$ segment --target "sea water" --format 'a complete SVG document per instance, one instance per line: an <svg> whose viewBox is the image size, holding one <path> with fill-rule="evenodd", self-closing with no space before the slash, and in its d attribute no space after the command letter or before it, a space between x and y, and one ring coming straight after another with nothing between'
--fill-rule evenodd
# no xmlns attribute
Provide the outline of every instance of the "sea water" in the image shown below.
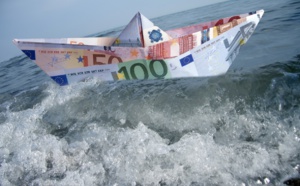
<svg viewBox="0 0 300 186"><path fill-rule="evenodd" d="M265 9L265 14L255 32L246 45L241 48L240 53L227 74L218 77L141 81L102 82L94 79L64 87L57 86L52 80L24 55L18 56L0 63L0 185L71 185L194 185L283 185L283 181L291 176L297 176L300 164L300 35L300 2L293 0L264 1L256 0L238 1L234 0L181 12L151 20L165 30L261 9ZM118 34L122 28L116 28L96 35L108 36Z"/></svg>

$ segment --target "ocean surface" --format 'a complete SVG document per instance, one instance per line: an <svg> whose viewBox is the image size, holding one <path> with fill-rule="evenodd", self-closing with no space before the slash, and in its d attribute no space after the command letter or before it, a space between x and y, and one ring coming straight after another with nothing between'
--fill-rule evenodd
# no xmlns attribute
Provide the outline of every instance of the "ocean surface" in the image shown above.
<svg viewBox="0 0 300 186"><path fill-rule="evenodd" d="M283 181L298 174L300 167L300 19L300 1L290 0L263 1L259 0L233 0L152 19L155 24L166 30L262 9L266 10L265 14L251 38L241 49L229 72L221 76L205 78L194 78L166 80L105 82L95 79L63 87L58 86L30 60L25 55L17 56L7 61L0 62L0 186L19 185L71 185L103 185L126 186L157 185L161 186L174 185L192 186L229 185L247 186L258 185L284 185ZM121 32L122 27L95 34L99 36L114 36Z"/></svg>

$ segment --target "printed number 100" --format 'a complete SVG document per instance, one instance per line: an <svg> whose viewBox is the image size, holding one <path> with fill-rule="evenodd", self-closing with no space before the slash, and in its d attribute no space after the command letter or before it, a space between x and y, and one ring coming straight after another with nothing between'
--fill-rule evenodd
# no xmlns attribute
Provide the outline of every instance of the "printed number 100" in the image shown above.
<svg viewBox="0 0 300 186"><path fill-rule="evenodd" d="M167 65L166 64L164 60L152 60L151 62L150 60L149 66L150 74L156 78L163 78L167 75L168 71ZM136 68L140 68L141 69L143 73L143 77L140 79L149 79L149 73L147 68L144 64L140 63L136 63L132 65L131 65L129 69L130 74L133 80L134 79L138 79L137 75L136 74ZM118 70L119 73L123 73L126 79L129 80L130 78L128 71L126 67L127 66L124 66ZM154 68L155 61L156 62L161 64L162 74L159 74L158 70Z"/></svg>

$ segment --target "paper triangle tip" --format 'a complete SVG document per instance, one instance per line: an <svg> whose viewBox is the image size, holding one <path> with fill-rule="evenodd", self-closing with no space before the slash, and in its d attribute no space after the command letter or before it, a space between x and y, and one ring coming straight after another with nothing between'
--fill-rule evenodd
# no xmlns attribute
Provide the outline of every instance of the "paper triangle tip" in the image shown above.
<svg viewBox="0 0 300 186"><path fill-rule="evenodd" d="M166 33L158 27L153 24L155 23L152 22L142 14L139 11L132 19L122 32L120 34L117 38L113 44L113 46L132 47L145 47L157 44L168 40L172 38Z"/></svg>

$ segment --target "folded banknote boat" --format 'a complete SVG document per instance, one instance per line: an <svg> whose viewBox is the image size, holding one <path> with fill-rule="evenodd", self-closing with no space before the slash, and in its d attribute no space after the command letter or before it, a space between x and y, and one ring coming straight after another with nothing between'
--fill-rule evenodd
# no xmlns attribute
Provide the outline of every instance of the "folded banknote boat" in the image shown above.
<svg viewBox="0 0 300 186"><path fill-rule="evenodd" d="M241 45L245 44L253 33L264 13L263 9L258 11L224 18L217 20L165 31L156 26L148 19L140 13L137 13L130 22L119 35L118 37L96 37L74 38L48 39L13 39L14 44L20 49L57 83L61 86L84 80L90 77L96 77L106 81L141 79L163 79L189 77L200 77L220 75L226 73L239 51Z"/></svg>

